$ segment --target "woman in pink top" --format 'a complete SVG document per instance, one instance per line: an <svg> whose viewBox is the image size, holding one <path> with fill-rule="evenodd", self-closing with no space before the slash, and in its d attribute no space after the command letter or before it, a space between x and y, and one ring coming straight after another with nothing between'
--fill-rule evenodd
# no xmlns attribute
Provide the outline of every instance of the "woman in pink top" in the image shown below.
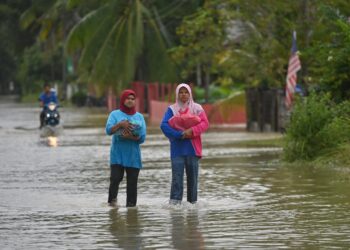
<svg viewBox="0 0 350 250"><path fill-rule="evenodd" d="M183 182L184 170L186 170L187 184L187 201L191 203L196 203L197 199L198 179L198 162L202 155L202 149L201 134L207 130L209 126L209 123L206 115L201 105L194 102L193 100L190 86L184 83L180 83L176 89L176 102L168 108L164 115L161 125L161 129L170 142L171 154L172 178L170 197L170 204L180 204L183 197ZM182 126L173 121L174 119L181 120L181 116L185 116Z"/></svg>

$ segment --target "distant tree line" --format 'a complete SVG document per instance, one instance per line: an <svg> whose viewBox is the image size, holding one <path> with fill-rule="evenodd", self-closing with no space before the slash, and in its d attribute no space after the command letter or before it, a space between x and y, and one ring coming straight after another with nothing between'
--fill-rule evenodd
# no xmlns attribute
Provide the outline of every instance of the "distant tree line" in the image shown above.
<svg viewBox="0 0 350 250"><path fill-rule="evenodd" d="M310 0L285 1L231 0L173 0L132 0L128 1L112 0L35 0L31 1L17 0L3 0L0 4L0 69L0 93L8 93L10 81L14 83L16 92L25 95L38 92L44 82L56 83L64 89L68 82L83 86L92 85L101 93L110 87L117 92L131 81L136 80L166 82L191 82L205 90L205 99L209 100L214 85L229 91L250 86L266 88L284 86L293 30L297 31L302 70L299 79L300 84L306 89L312 89L330 93L331 98L339 102L350 97L350 18L350 2L346 0L326 0L322 1Z"/></svg>

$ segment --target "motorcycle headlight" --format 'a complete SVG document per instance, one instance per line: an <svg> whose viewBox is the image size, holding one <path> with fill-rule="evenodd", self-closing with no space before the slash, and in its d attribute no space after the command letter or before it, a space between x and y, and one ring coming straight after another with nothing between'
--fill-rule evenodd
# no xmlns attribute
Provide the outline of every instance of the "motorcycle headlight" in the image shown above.
<svg viewBox="0 0 350 250"><path fill-rule="evenodd" d="M46 115L49 119L50 115L48 112Z"/></svg>
<svg viewBox="0 0 350 250"><path fill-rule="evenodd" d="M55 118L58 116L56 112L54 115Z"/></svg>

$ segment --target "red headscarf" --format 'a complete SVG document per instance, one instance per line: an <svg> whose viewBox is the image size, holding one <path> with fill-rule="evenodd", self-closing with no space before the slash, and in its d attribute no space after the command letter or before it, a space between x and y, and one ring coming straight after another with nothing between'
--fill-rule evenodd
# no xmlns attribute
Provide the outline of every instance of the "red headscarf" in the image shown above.
<svg viewBox="0 0 350 250"><path fill-rule="evenodd" d="M136 95L134 91L129 89L127 89L123 91L120 98L120 110L125 113L129 115L132 115L136 113L136 111L135 107L130 108L124 105L125 100L126 100L129 95L133 95L136 99Z"/></svg>

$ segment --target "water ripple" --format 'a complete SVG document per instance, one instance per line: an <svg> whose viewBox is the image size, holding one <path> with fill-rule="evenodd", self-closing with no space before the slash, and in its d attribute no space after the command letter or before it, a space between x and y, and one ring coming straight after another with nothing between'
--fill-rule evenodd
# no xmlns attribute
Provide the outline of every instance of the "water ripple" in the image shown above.
<svg viewBox="0 0 350 250"><path fill-rule="evenodd" d="M149 135L142 149L144 168L140 171L138 194L138 205L136 209L126 209L125 180L121 183L117 207L113 208L106 205L109 176L108 162L110 137L105 136L103 126L94 127L94 120L105 119L104 110L96 110L91 113L87 110L79 111L67 108L62 110L65 127L64 133L59 137L57 147L51 147L39 137L37 117L40 108L0 104L0 160L0 239L1 249L202 249L221 249L244 248L263 249L348 248L350 244L350 218L348 214L350 206L350 183L336 181L328 170L310 171L291 170L279 166L279 155L282 149L261 147L235 147L233 142L261 138L274 138L275 134L227 133L209 132L203 136L204 156L200 162L199 181L199 201L195 206L184 201L180 206L168 205L171 173L169 157L169 143L159 131ZM90 121L85 121L87 114Z"/></svg>

